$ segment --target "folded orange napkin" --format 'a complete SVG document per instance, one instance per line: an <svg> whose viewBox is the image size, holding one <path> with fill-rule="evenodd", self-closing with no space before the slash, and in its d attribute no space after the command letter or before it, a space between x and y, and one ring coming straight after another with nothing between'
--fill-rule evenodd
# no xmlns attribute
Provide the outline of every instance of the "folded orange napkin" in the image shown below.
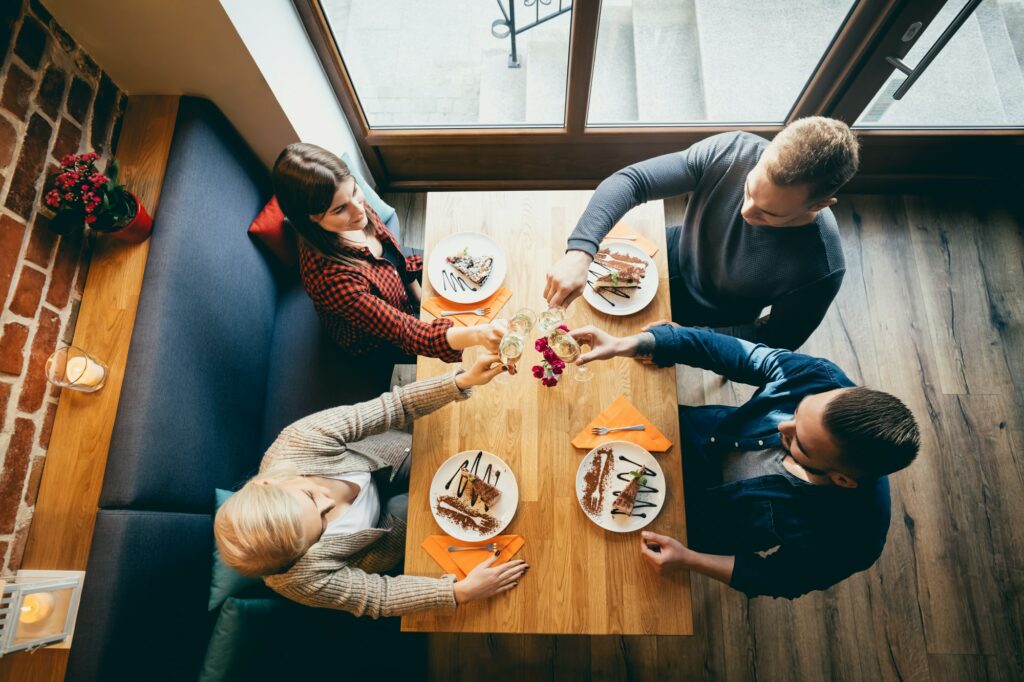
<svg viewBox="0 0 1024 682"><path fill-rule="evenodd" d="M572 445L577 448L589 450L603 443L618 440L632 442L652 452L665 452L673 444L621 394L615 401L592 421L572 441ZM646 431L617 431L600 436L592 435L591 428L598 426L612 427L617 426L629 426L643 423L646 427Z"/></svg>
<svg viewBox="0 0 1024 682"><path fill-rule="evenodd" d="M447 318L465 326L471 326L491 321L503 307L511 297L511 291L505 287L499 287L497 291L485 300L476 303L468 304L454 303L438 296L430 298L422 303L421 307L440 319L442 311L471 311L476 309L490 307L490 312L484 316L478 316L471 313L447 316Z"/></svg>
<svg viewBox="0 0 1024 682"><path fill-rule="evenodd" d="M609 245L628 243L633 244L646 252L649 256L653 257L657 252L659 248L656 244L630 228L624 223L619 222L605 237ZM623 240L607 239L610 237L615 237L618 236L634 236L635 240Z"/></svg>
<svg viewBox="0 0 1024 682"><path fill-rule="evenodd" d="M421 545L434 560L448 573L455 574L459 580L464 579L477 565L494 555L486 550L448 552L448 546L472 547L484 545L494 542L501 552L494 565L500 565L510 560L526 543L521 535L498 535L490 540L479 542L465 542L446 535L432 535L427 537Z"/></svg>

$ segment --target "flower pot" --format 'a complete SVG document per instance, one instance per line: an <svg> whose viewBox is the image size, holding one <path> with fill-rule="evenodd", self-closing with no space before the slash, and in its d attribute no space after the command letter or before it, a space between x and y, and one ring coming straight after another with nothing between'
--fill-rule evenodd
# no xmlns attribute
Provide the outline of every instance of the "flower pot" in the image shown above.
<svg viewBox="0 0 1024 682"><path fill-rule="evenodd" d="M153 220L139 200L134 194L129 193L136 206L136 210L132 219L123 227L119 230L108 233L112 237L128 243L140 243L146 240L151 234L153 225Z"/></svg>

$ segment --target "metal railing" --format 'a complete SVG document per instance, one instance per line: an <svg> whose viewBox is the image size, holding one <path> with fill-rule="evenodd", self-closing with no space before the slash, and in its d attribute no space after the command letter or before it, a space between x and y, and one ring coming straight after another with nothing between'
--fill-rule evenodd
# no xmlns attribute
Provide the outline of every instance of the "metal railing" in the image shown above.
<svg viewBox="0 0 1024 682"><path fill-rule="evenodd" d="M494 37L499 39L510 38L509 68L520 68L520 63L518 57L516 39L518 35L572 10L572 0L558 0L558 7L541 17L541 6L551 6L554 0L523 0L523 7L528 8L533 7L535 16L533 21L525 25L517 26L515 10L516 0L509 0L507 9L501 0L496 0L503 17L492 22L491 32Z"/></svg>

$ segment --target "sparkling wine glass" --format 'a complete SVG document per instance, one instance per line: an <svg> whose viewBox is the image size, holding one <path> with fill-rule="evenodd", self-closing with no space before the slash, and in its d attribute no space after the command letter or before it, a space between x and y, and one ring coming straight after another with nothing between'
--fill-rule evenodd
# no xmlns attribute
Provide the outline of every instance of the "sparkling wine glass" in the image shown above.
<svg viewBox="0 0 1024 682"><path fill-rule="evenodd" d="M556 329L552 334L549 340L549 345L558 357L565 362L567 366L573 364L579 358L582 353L581 347L575 338L563 330ZM593 373L585 367L581 367L577 366L574 373L574 377L575 381L582 382L590 381L593 377Z"/></svg>
<svg viewBox="0 0 1024 682"><path fill-rule="evenodd" d="M516 311L509 323L509 328L514 332L520 333L527 336L532 330L537 321L537 315L532 309L524 307Z"/></svg>
<svg viewBox="0 0 1024 682"><path fill-rule="evenodd" d="M538 315L537 321L537 325L541 331L545 336L549 336L564 322L565 316L565 309L561 307L551 307Z"/></svg>
<svg viewBox="0 0 1024 682"><path fill-rule="evenodd" d="M504 365L514 367L524 352L526 338L524 334L520 332L510 330L503 337L499 345L499 352L500 360ZM510 381L510 372L503 372L494 379L499 383L504 384Z"/></svg>

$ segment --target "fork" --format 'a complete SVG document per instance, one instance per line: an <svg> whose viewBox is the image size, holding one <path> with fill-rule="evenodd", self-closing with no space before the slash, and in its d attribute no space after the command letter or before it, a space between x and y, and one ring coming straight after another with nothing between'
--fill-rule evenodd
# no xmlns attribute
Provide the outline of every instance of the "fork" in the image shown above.
<svg viewBox="0 0 1024 682"><path fill-rule="evenodd" d="M593 435L602 436L615 431L643 431L647 428L642 424L622 427L593 427L592 430Z"/></svg>
<svg viewBox="0 0 1024 682"><path fill-rule="evenodd" d="M497 544L492 542L486 545L475 547L450 546L446 549L450 552L478 550L484 550L493 553L497 551Z"/></svg>
<svg viewBox="0 0 1024 682"><path fill-rule="evenodd" d="M635 236L620 235L622 236L606 236L604 240L621 240L634 241L638 238Z"/></svg>
<svg viewBox="0 0 1024 682"><path fill-rule="evenodd" d="M485 307L483 308L479 308L467 311L441 311L440 316L447 316L469 314L480 316L484 316L490 313L490 307Z"/></svg>

